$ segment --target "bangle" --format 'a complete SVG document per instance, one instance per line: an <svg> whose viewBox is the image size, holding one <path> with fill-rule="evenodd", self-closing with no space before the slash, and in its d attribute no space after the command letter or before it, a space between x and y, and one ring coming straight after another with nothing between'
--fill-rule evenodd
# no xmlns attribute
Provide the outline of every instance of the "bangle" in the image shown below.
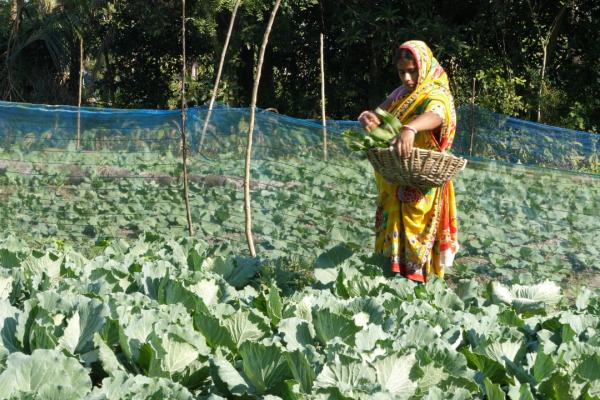
<svg viewBox="0 0 600 400"><path fill-rule="evenodd" d="M417 134L418 133L417 129L416 129L413 127L407 124L402 126L402 129L407 129L413 132L413 134Z"/></svg>

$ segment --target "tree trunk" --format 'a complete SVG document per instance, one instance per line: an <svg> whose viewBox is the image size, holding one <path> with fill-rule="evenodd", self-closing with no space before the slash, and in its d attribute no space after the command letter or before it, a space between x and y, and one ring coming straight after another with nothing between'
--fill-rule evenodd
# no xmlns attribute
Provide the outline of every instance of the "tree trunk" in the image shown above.
<svg viewBox="0 0 600 400"><path fill-rule="evenodd" d="M14 45L17 41L21 15L24 4L24 0L14 0L11 2L10 19L12 27L8 39L5 60L5 66L7 78L7 85L3 91L3 97L9 99L7 100L12 101L12 94L14 93L18 94L13 85L11 68L10 63L10 58Z"/></svg>
<svg viewBox="0 0 600 400"><path fill-rule="evenodd" d="M115 76L114 69L110 61L110 55L107 47L103 44L103 54L105 62L106 68L106 75L105 79L109 82L108 87L109 93L109 98L112 106L114 106L115 100L115 95L114 80Z"/></svg>
<svg viewBox="0 0 600 400"><path fill-rule="evenodd" d="M379 57L376 50L372 44L369 50L370 55L369 70L368 95L369 103L371 107L382 102L381 93L379 87L382 81L380 75L380 68L378 62Z"/></svg>
<svg viewBox="0 0 600 400"><path fill-rule="evenodd" d="M17 19L19 7L19 0L13 0L11 4L10 16L10 20L11 24L16 22Z"/></svg>
<svg viewBox="0 0 600 400"><path fill-rule="evenodd" d="M241 92L238 96L238 104L247 104L250 100L247 94L252 92L252 89L254 77L253 70L254 72L254 47L242 46L240 53L240 61L238 71L238 81L241 88Z"/></svg>
<svg viewBox="0 0 600 400"><path fill-rule="evenodd" d="M567 12L568 4L565 3L557 15L546 37L542 41L542 47L543 55L542 64L540 70L540 81L538 93L537 122L542 122L542 107L544 90L545 78L547 66L550 62L551 57L556 44L562 21ZM574 7L575 2L571 3Z"/></svg>
<svg viewBox="0 0 600 400"><path fill-rule="evenodd" d="M73 104L77 99L77 94L79 83L79 74L80 70L79 66L80 62L80 38L76 35L70 45L68 71L60 71L61 74L67 73L67 79L65 83L66 87L66 98L60 101L65 104Z"/></svg>
<svg viewBox="0 0 600 400"><path fill-rule="evenodd" d="M273 53L272 48L267 48L265 52L264 61L262 69L262 75L260 89L261 97L261 101L259 101L259 105L263 108L275 107L277 105L272 103L272 102L276 101L275 94L274 76L273 69Z"/></svg>

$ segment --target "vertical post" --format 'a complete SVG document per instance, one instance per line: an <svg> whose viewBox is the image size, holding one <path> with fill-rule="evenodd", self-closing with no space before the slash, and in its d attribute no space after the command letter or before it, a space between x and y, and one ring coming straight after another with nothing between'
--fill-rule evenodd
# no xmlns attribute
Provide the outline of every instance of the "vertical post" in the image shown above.
<svg viewBox="0 0 600 400"><path fill-rule="evenodd" d="M184 192L184 198L186 209L188 228L188 232L191 237L193 234L193 230L190 205L189 202L188 175L187 166L187 152L188 148L187 144L186 125L186 112L185 89L186 65L186 31L185 26L186 22L185 5L185 0L182 0L182 79L181 102L181 125L182 147L183 178Z"/></svg>
<svg viewBox="0 0 600 400"><path fill-rule="evenodd" d="M80 135L81 129L81 116L80 112L82 100L82 96L83 74L83 39L80 35L80 58L79 81L78 103L77 124L77 128L76 149L78 150L80 149L81 133Z"/></svg>
<svg viewBox="0 0 600 400"><path fill-rule="evenodd" d="M476 78L473 78L472 83L472 92L470 108L470 139L469 152L469 156L472 156L473 143L474 139L475 128L474 123L475 125L475 111L474 106L475 100Z"/></svg>
<svg viewBox="0 0 600 400"><path fill-rule="evenodd" d="M541 112L543 98L544 82L545 72L547 60L547 50L548 42L544 39L542 49L543 47L543 58L540 76L540 83L538 93L537 117L537 122L540 123L542 122L542 110Z"/></svg>
<svg viewBox="0 0 600 400"><path fill-rule="evenodd" d="M205 136L208 126L214 104L216 98L221 76L226 54L231 36L236 16L241 0L237 0L234 6L230 20L228 31L224 44L214 86L209 104L208 112L205 121L202 131L200 139L198 148L198 152L201 152Z"/></svg>
<svg viewBox="0 0 600 400"><path fill-rule="evenodd" d="M324 57L324 36L322 32L320 35L320 58L321 80L321 102L322 122L323 144L323 157L326 162L328 157L327 146L327 137L326 114L326 108L325 85L325 80Z"/></svg>
<svg viewBox="0 0 600 400"><path fill-rule="evenodd" d="M250 188L250 170L252 151L252 147L253 131L255 122L256 106L262 67L269 36L276 14L280 4L281 0L276 0L264 35L262 45L260 50L256 74L252 93L250 123L247 142L245 165L244 194L244 207L246 223L245 230L249 250L252 257L256 257L256 252L252 235L252 224Z"/></svg>

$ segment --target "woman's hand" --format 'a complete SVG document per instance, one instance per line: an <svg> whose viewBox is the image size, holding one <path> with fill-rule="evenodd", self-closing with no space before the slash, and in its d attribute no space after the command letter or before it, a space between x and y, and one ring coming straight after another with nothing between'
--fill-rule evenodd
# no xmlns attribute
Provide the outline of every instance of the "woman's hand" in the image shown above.
<svg viewBox="0 0 600 400"><path fill-rule="evenodd" d="M370 132L373 129L379 126L381 122L375 113L374 113L370 111L364 111L359 115L358 120L366 131Z"/></svg>
<svg viewBox="0 0 600 400"><path fill-rule="evenodd" d="M428 111L418 116L407 124L403 125L402 129L399 135L392 140L392 143L395 147L399 155L405 157L409 157L412 153L415 136L419 131L425 131L437 129L442 125L443 120L437 113Z"/></svg>
<svg viewBox="0 0 600 400"><path fill-rule="evenodd" d="M394 138L391 143L395 147L398 154L403 157L409 157L412 153L416 131L414 128L404 125L399 135Z"/></svg>

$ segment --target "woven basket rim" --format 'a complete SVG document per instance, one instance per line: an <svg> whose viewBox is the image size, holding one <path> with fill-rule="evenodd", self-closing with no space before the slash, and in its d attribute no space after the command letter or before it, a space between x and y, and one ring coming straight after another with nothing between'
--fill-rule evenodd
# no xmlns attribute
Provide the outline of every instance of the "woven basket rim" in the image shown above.
<svg viewBox="0 0 600 400"><path fill-rule="evenodd" d="M373 148L368 150L367 157L375 170L386 180L392 183L413 186L425 187L430 186L440 186L455 176L466 167L467 160L446 152L442 152L430 149L425 149L414 147L410 157L405 157L398 155L395 148L392 146L387 148Z"/></svg>

